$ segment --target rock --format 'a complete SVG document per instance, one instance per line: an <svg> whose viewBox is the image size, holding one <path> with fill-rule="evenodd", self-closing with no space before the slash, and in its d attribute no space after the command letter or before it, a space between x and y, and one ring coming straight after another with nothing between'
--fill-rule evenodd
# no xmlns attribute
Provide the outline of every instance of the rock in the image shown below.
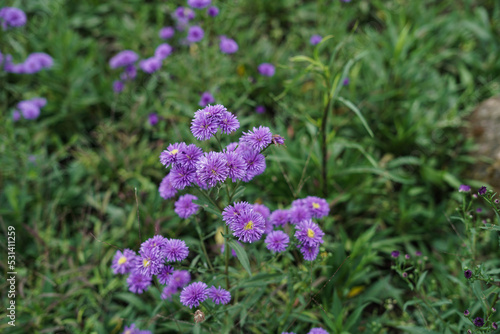
<svg viewBox="0 0 500 334"><path fill-rule="evenodd" d="M482 181L494 187L496 192L500 192L500 97L493 97L481 103L473 112L469 118L469 127L467 132L468 136L474 139L477 149L473 154L477 159L472 171L471 177L476 180ZM486 156L490 162L484 162Z"/></svg>

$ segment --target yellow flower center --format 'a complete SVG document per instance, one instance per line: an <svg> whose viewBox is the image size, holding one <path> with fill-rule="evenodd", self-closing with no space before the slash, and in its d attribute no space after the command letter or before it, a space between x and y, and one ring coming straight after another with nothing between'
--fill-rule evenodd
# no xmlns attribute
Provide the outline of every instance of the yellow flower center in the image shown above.
<svg viewBox="0 0 500 334"><path fill-rule="evenodd" d="M253 221L250 221L245 225L244 230L248 230L253 229Z"/></svg>
<svg viewBox="0 0 500 334"><path fill-rule="evenodd" d="M149 267L150 265L150 260L148 259L143 259L143 266L145 267Z"/></svg>
<svg viewBox="0 0 500 334"><path fill-rule="evenodd" d="M312 205L314 209L319 209L320 207L321 206L317 203L313 202Z"/></svg>
<svg viewBox="0 0 500 334"><path fill-rule="evenodd" d="M120 265L124 264L127 260L128 259L124 256L123 256L119 258L118 263Z"/></svg>
<svg viewBox="0 0 500 334"><path fill-rule="evenodd" d="M128 330L123 333L125 334L131 334L131 330Z"/></svg>
<svg viewBox="0 0 500 334"><path fill-rule="evenodd" d="M307 233L307 234L309 238L313 238L315 235L314 231L312 229L308 228Z"/></svg>
<svg viewBox="0 0 500 334"><path fill-rule="evenodd" d="M178 153L179 150L177 149L175 149L169 152L171 153L169 154L173 155L177 153Z"/></svg>

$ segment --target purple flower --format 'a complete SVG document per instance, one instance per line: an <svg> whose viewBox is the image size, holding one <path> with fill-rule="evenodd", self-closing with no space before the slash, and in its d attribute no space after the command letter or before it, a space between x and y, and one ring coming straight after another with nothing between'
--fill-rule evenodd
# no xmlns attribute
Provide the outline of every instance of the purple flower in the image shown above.
<svg viewBox="0 0 500 334"><path fill-rule="evenodd" d="M172 295L173 295L178 292L178 288L172 285L167 285L162 291L161 295L161 299L166 300L172 300Z"/></svg>
<svg viewBox="0 0 500 334"><path fill-rule="evenodd" d="M469 192L471 191L471 187L467 185L460 185L459 190L457 191L462 192Z"/></svg>
<svg viewBox="0 0 500 334"><path fill-rule="evenodd" d="M190 129L194 136L199 140L207 140L211 138L218 130L218 118L212 117L204 113L200 113L199 110L195 115L194 119L192 121Z"/></svg>
<svg viewBox="0 0 500 334"><path fill-rule="evenodd" d="M169 239L166 244L165 249L165 251L167 262L172 262L179 261L179 262L183 260L188 256L189 252L188 248L185 243L184 241L176 239Z"/></svg>
<svg viewBox="0 0 500 334"><path fill-rule="evenodd" d="M312 222L312 220L305 220L298 224L296 227L295 237L299 240L299 243L303 245L314 246L321 244L323 241L322 236L323 238L324 233L319 227L316 223Z"/></svg>
<svg viewBox="0 0 500 334"><path fill-rule="evenodd" d="M122 253L119 249L116 253L113 259L111 268L112 268L114 274L124 274L129 273L134 266L134 260L136 256L137 256L135 252L129 249L125 249Z"/></svg>
<svg viewBox="0 0 500 334"><path fill-rule="evenodd" d="M256 176L262 174L266 168L265 157L257 151L252 150L246 150L242 152L242 157L245 162L247 166L246 174L242 181L247 182L251 180ZM236 152L239 153L241 152Z"/></svg>
<svg viewBox="0 0 500 334"><path fill-rule="evenodd" d="M125 67L133 64L139 59L138 55L134 52L130 50L125 50L120 52L116 55L110 59L109 64L111 68Z"/></svg>
<svg viewBox="0 0 500 334"><path fill-rule="evenodd" d="M151 74L155 72L161 68L162 64L162 59L158 57L154 56L156 57L147 58L139 62L139 67L146 73Z"/></svg>
<svg viewBox="0 0 500 334"><path fill-rule="evenodd" d="M275 74L275 66L269 63L263 63L258 66L258 70L261 75L271 77Z"/></svg>
<svg viewBox="0 0 500 334"><path fill-rule="evenodd" d="M168 175L163 178L159 186L159 190L160 196L164 199L168 199L174 197L178 190L174 188L171 182L171 177L170 172Z"/></svg>
<svg viewBox="0 0 500 334"><path fill-rule="evenodd" d="M197 42L202 40L204 36L204 32L202 28L199 26L193 26L189 28L187 36L187 40L192 43Z"/></svg>
<svg viewBox="0 0 500 334"><path fill-rule="evenodd" d="M488 189L484 186L483 186L479 189L478 194L478 195L482 195L481 196L486 194L487 190Z"/></svg>
<svg viewBox="0 0 500 334"><path fill-rule="evenodd" d="M292 206L292 207L289 211L289 217L290 223L294 224L298 224L303 221L311 219L311 212L305 207L307 206L299 205L297 206Z"/></svg>
<svg viewBox="0 0 500 334"><path fill-rule="evenodd" d="M25 25L27 20L26 15L22 10L14 7L5 7L0 9L0 21L4 30L5 30L9 27L19 27Z"/></svg>
<svg viewBox="0 0 500 334"><path fill-rule="evenodd" d="M400 252L396 250L391 252L391 257L396 258L400 255Z"/></svg>
<svg viewBox="0 0 500 334"><path fill-rule="evenodd" d="M240 126L239 122L236 117L235 115L228 111L224 111L220 119L218 124L221 129L222 134L223 133L228 134L235 132Z"/></svg>
<svg viewBox="0 0 500 334"><path fill-rule="evenodd" d="M200 303L205 301L208 295L207 286L204 282L196 282L189 285L183 289L180 295L180 300L182 304L190 308L194 307L198 307Z"/></svg>
<svg viewBox="0 0 500 334"><path fill-rule="evenodd" d="M184 270L177 270L172 273L172 275L169 284L169 286L171 286L177 289L182 287L186 285L191 281L191 277L188 271Z"/></svg>
<svg viewBox="0 0 500 334"><path fill-rule="evenodd" d="M124 87L124 83L122 81L116 80L113 83L113 90L115 93L119 93L123 91Z"/></svg>
<svg viewBox="0 0 500 334"><path fill-rule="evenodd" d="M38 72L43 69L52 67L53 63L53 61L52 57L45 53L37 52L39 53L33 53L28 56L24 63L24 73L32 74Z"/></svg>
<svg viewBox="0 0 500 334"><path fill-rule="evenodd" d="M133 80L136 76L137 74L137 70L135 66L136 65L127 65L124 70L120 76L120 79L123 81Z"/></svg>
<svg viewBox="0 0 500 334"><path fill-rule="evenodd" d="M175 33L175 29L172 27L163 27L159 32L159 37L162 39L169 39L173 37Z"/></svg>
<svg viewBox="0 0 500 334"><path fill-rule="evenodd" d="M484 325L484 321L483 318L479 317L478 317L474 319L473 322L476 327L482 327Z"/></svg>
<svg viewBox="0 0 500 334"><path fill-rule="evenodd" d="M263 216L259 213L251 209L252 210L243 210L240 215L236 218L235 222L230 226L234 236L238 237L238 240L245 242L251 243L260 239L265 229L265 220Z"/></svg>
<svg viewBox="0 0 500 334"><path fill-rule="evenodd" d="M321 218L328 215L328 214L330 210L329 206L326 200L321 198L312 196L308 196L306 199L306 204L310 212L314 218Z"/></svg>
<svg viewBox="0 0 500 334"><path fill-rule="evenodd" d="M134 292L132 293L140 294L148 289L148 288L152 283L152 276L150 276L144 275L139 272L133 272L128 276L127 281L127 283L129 287L129 291Z"/></svg>
<svg viewBox="0 0 500 334"><path fill-rule="evenodd" d="M211 103L214 103L215 101L214 97L207 91L208 92L203 92L200 99L199 104L199 106L204 107Z"/></svg>
<svg viewBox="0 0 500 334"><path fill-rule="evenodd" d="M200 207L192 201L199 199L195 196L190 194L186 194L182 196L175 202L175 210L174 210L179 216L180 217L185 219L196 213Z"/></svg>
<svg viewBox="0 0 500 334"><path fill-rule="evenodd" d="M277 134L276 134L272 136L272 143L277 146L282 145L284 145L285 139L279 135Z"/></svg>
<svg viewBox="0 0 500 334"><path fill-rule="evenodd" d="M256 203L257 204L253 204L253 210L261 214L265 219L269 218L270 214L270 210L265 205Z"/></svg>
<svg viewBox="0 0 500 334"><path fill-rule="evenodd" d="M227 225L231 226L236 223L237 220L245 210L252 210L252 205L246 202L236 202L232 204L234 205L229 205L223 210L222 215L223 219Z"/></svg>
<svg viewBox="0 0 500 334"><path fill-rule="evenodd" d="M170 173L171 177L171 183L174 188L178 190L181 190L190 185L196 181L197 174L196 169L188 165L181 165L177 164L172 167L172 169Z"/></svg>
<svg viewBox="0 0 500 334"><path fill-rule="evenodd" d="M157 114L155 113L150 113L148 117L149 124L152 126L156 125L158 123L159 119Z"/></svg>
<svg viewBox="0 0 500 334"><path fill-rule="evenodd" d="M472 276L472 271L468 269L464 271L464 276L466 279L470 279Z"/></svg>
<svg viewBox="0 0 500 334"><path fill-rule="evenodd" d="M194 168L195 167L198 160L203 154L203 153L202 149L198 147L194 144L190 144L184 148L180 150L179 154L177 156L177 162Z"/></svg>
<svg viewBox="0 0 500 334"><path fill-rule="evenodd" d="M204 8L210 5L211 4L211 0L187 0L187 3L190 7L200 9Z"/></svg>
<svg viewBox="0 0 500 334"><path fill-rule="evenodd" d="M272 133L268 127L259 126L259 128L253 128L253 132L251 131L245 133L240 139L240 141L247 144L255 150L260 152L269 145L272 141Z"/></svg>
<svg viewBox="0 0 500 334"><path fill-rule="evenodd" d="M289 211L287 210L278 209L278 210L273 211L271 215L270 216L270 221L271 221L273 225L283 225L289 222Z"/></svg>
<svg viewBox="0 0 500 334"><path fill-rule="evenodd" d="M209 188L214 187L217 183L225 181L229 174L229 169L226 162L224 153L217 152L213 152L206 153L198 160L196 172L200 182L207 185Z"/></svg>
<svg viewBox="0 0 500 334"><path fill-rule="evenodd" d="M320 43L322 39L322 36L315 34L316 35L312 35L310 39L310 44L312 45L316 45Z"/></svg>
<svg viewBox="0 0 500 334"><path fill-rule="evenodd" d="M260 105L258 105L257 107L256 105L255 111L260 114L265 113L266 109L264 106Z"/></svg>
<svg viewBox="0 0 500 334"><path fill-rule="evenodd" d="M185 20L186 22L193 19L195 16L195 14L193 10L189 8L182 7L178 7L175 11L175 15L174 17L179 20Z"/></svg>
<svg viewBox="0 0 500 334"><path fill-rule="evenodd" d="M316 258L319 253L319 245L314 246L302 245L300 248L300 252L303 254L304 260L308 261L312 261L316 259Z"/></svg>
<svg viewBox="0 0 500 334"><path fill-rule="evenodd" d="M322 328L313 328L307 333L310 334L330 334L327 331Z"/></svg>
<svg viewBox="0 0 500 334"><path fill-rule="evenodd" d="M409 254L405 254L405 259L408 260L410 259L410 255Z"/></svg>
<svg viewBox="0 0 500 334"><path fill-rule="evenodd" d="M160 161L166 168L170 165L174 165L182 154L180 153L186 149L186 145L183 141L178 143L170 144L167 148L167 150L164 150L160 155Z"/></svg>
<svg viewBox="0 0 500 334"><path fill-rule="evenodd" d="M407 272L404 272L402 275L403 278L407 278L408 274Z"/></svg>
<svg viewBox="0 0 500 334"><path fill-rule="evenodd" d="M220 287L216 288L213 285L212 287L208 289L208 297L216 304L222 304L224 305L229 303L231 299L231 295L230 294L227 290L223 289L219 286Z"/></svg>
<svg viewBox="0 0 500 334"><path fill-rule="evenodd" d="M345 78L343 81L343 85L346 86L348 85L350 81L349 78Z"/></svg>
<svg viewBox="0 0 500 334"><path fill-rule="evenodd" d="M26 101L22 101L17 104L17 108L21 111L21 113L24 118L29 120L38 118L40 114L40 109L39 104L38 104L32 100L24 100Z"/></svg>
<svg viewBox="0 0 500 334"><path fill-rule="evenodd" d="M150 277L159 273L164 266L164 260L163 253L151 248L144 248L142 246L139 252L141 258L136 261L136 271L145 276Z"/></svg>
<svg viewBox="0 0 500 334"><path fill-rule="evenodd" d="M467 317L471 314L470 313L469 310L465 310L464 312L464 316Z"/></svg>
<svg viewBox="0 0 500 334"><path fill-rule="evenodd" d="M494 329L498 329L498 324L497 326L496 322L492 322L492 328Z"/></svg>
<svg viewBox="0 0 500 334"><path fill-rule="evenodd" d="M174 273L174 269L172 266L168 265L167 265L163 267L157 275L159 283L162 284L169 284L169 282L172 276L173 271Z"/></svg>
<svg viewBox="0 0 500 334"><path fill-rule="evenodd" d="M218 7L212 6L207 9L207 14L212 17L216 17L219 13L219 9L217 8Z"/></svg>
<svg viewBox="0 0 500 334"><path fill-rule="evenodd" d="M228 169L228 178L232 178L233 182L236 180L240 180L244 178L246 173L246 169L247 167L245 162L240 155L233 151L223 153L225 158Z"/></svg>
<svg viewBox="0 0 500 334"><path fill-rule="evenodd" d="M285 232L281 231L277 230L279 231L274 231L268 234L265 240L268 249L274 252L280 252L284 251L287 247L289 242L289 237Z"/></svg>
<svg viewBox="0 0 500 334"><path fill-rule="evenodd" d="M124 331L122 334L152 334L151 331L145 330L141 330L138 328L137 328L135 324L131 324L131 326L129 327L125 326Z"/></svg>
<svg viewBox="0 0 500 334"><path fill-rule="evenodd" d="M165 43L163 43L158 46L155 51L155 58L163 60L171 54L173 49L172 48L169 44Z"/></svg>
<svg viewBox="0 0 500 334"><path fill-rule="evenodd" d="M222 53L230 54L234 53L238 51L238 44L232 39L228 38L225 36L220 36L219 48Z"/></svg>
<svg viewBox="0 0 500 334"><path fill-rule="evenodd" d="M420 251L416 251L415 255L417 256L421 256L422 254L422 252Z"/></svg>
<svg viewBox="0 0 500 334"><path fill-rule="evenodd" d="M162 258L166 255L164 255L166 244L168 240L169 239L167 239L160 235L156 235L153 237L148 239L142 243L140 249L140 253L143 252L151 252L151 253L154 257L161 258Z"/></svg>

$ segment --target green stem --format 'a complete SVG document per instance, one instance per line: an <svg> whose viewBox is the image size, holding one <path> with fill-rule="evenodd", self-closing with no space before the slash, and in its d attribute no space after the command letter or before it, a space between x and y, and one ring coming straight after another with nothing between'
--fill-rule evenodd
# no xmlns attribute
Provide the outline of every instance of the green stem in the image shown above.
<svg viewBox="0 0 500 334"><path fill-rule="evenodd" d="M200 241L202 249L203 252L206 258L208 264L211 271L214 271L214 269L209 258L204 242L199 223L198 218L197 216L195 220L196 228Z"/></svg>
<svg viewBox="0 0 500 334"><path fill-rule="evenodd" d="M227 290L230 290L229 273L228 269L229 267L229 244L227 241L227 237L229 234L229 229L227 225L225 227L225 234L226 238L224 242L225 242L225 268L226 282L226 286Z"/></svg>
<svg viewBox="0 0 500 334"><path fill-rule="evenodd" d="M321 140L322 162L322 166L321 170L322 178L322 189L323 195L326 199L328 193L327 178L327 137L326 128L328 116L329 107L332 99L328 98L323 114L321 125Z"/></svg>

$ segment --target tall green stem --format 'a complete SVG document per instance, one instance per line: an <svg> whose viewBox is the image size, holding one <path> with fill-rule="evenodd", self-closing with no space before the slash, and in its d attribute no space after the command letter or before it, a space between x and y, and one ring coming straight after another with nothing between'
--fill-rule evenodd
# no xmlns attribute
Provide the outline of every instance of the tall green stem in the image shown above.
<svg viewBox="0 0 500 334"><path fill-rule="evenodd" d="M229 245L227 241L227 239L225 239L225 267L226 283L226 287L228 291L230 289L229 274L228 268L229 262ZM225 227L225 235L226 237L229 233L229 230L227 224Z"/></svg>
<svg viewBox="0 0 500 334"><path fill-rule="evenodd" d="M328 194L327 175L327 135L326 131L327 125L328 113L331 101L330 97L326 104L324 109L323 114L321 125L321 140L322 162L322 166L321 170L322 176L322 188L323 196L326 198Z"/></svg>
<svg viewBox="0 0 500 334"><path fill-rule="evenodd" d="M206 249L201 231L201 229L199 223L198 218L195 219L196 228L199 237L202 250L207 260L208 265L211 271L215 270L214 269L212 265Z"/></svg>

